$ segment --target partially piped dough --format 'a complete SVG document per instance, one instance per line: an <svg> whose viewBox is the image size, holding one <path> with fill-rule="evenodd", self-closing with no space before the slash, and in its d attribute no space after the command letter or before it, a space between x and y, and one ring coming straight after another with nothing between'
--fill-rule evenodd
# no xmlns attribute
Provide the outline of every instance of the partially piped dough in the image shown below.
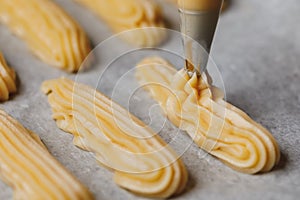
<svg viewBox="0 0 300 200"><path fill-rule="evenodd" d="M0 0L0 22L9 27L12 32L24 40L33 53L43 61L53 66L60 68L69 72L74 72L78 71L83 61L90 51L90 45L87 37L84 31L70 16L51 0Z"/></svg>
<svg viewBox="0 0 300 200"><path fill-rule="evenodd" d="M159 5L155 1L151 0L74 0L90 9L108 23L109 26L117 33L124 31L128 31L126 33L122 33L121 36L130 43L137 46L146 47L151 47L159 45L166 37L166 31L163 29L164 27L163 17Z"/></svg>
<svg viewBox="0 0 300 200"><path fill-rule="evenodd" d="M43 83L42 88L43 92L48 95L48 99L53 111L53 116L59 128L74 135L74 144L82 149L96 153L96 157L100 164L114 171L114 180L120 186L132 192L143 196L165 198L181 192L185 187L187 180L187 173L184 165L174 151L157 135L149 128L123 108L100 93L89 87L61 77L60 79L50 80Z"/></svg>
<svg viewBox="0 0 300 200"><path fill-rule="evenodd" d="M16 75L14 70L8 66L2 54L0 52L0 102L8 100L11 93L15 93L17 89L16 84Z"/></svg>
<svg viewBox="0 0 300 200"><path fill-rule="evenodd" d="M26 129L18 122L0 109L0 178L6 183L14 189L14 200L71 200L91 200L93 198L89 191L60 164L50 154L37 135Z"/></svg>
<svg viewBox="0 0 300 200"><path fill-rule="evenodd" d="M260 172L266 172L272 169L278 162L280 158L280 152L277 143L271 134L263 127L251 119L246 113L223 100L223 92L216 87L212 86L212 82L208 74L203 74L200 78L195 74L190 79L184 70L177 71L164 59L157 57L143 59L136 68L136 77L139 82L145 89L149 91L152 97L159 102L164 112L172 123L188 133L197 145L216 157L220 159L226 164L235 169L242 172L252 174Z"/></svg>

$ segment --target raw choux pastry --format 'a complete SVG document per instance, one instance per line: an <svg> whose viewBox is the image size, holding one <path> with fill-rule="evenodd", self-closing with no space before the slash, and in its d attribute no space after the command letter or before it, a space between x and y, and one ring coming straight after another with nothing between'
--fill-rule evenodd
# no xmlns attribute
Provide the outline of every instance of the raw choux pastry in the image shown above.
<svg viewBox="0 0 300 200"><path fill-rule="evenodd" d="M18 122L0 109L0 178L14 189L14 199L19 200L39 200L43 199L48 200L91 200L93 197L86 188L52 157L37 135L26 129Z"/></svg>
<svg viewBox="0 0 300 200"><path fill-rule="evenodd" d="M0 102L8 100L11 93L15 93L17 89L16 84L16 75L14 70L8 66L2 54L0 52Z"/></svg>
<svg viewBox="0 0 300 200"><path fill-rule="evenodd" d="M181 129L186 131L198 146L221 160L232 168L242 172L251 174L270 171L278 162L280 158L280 152L277 143L272 135L263 127L251 119L246 113L223 100L224 95L222 91L212 85L212 82L208 74L203 74L200 78L195 74L190 78L184 70L177 71L164 59L157 57L153 57L145 59L138 64L136 70L136 77L139 82L145 89L149 91L152 97L159 102L162 109L171 122Z"/></svg>
<svg viewBox="0 0 300 200"><path fill-rule="evenodd" d="M119 186L139 195L150 197L166 198L179 193L184 189L187 181L187 172L183 163L172 149L157 135L149 128L145 126L142 122L116 103L111 100L100 93L89 87L61 77L60 79L45 81L42 86L43 92L48 95L48 100L53 112L53 116L59 128L74 135L74 144L83 149L95 153L96 157L100 164L114 171L114 180Z"/></svg>
<svg viewBox="0 0 300 200"><path fill-rule="evenodd" d="M51 0L0 0L0 22L9 27L12 32L24 40L33 53L43 61L51 65L70 72L77 72L79 69L83 61L90 51L90 47L88 39L84 31L70 16Z"/></svg>
<svg viewBox="0 0 300 200"><path fill-rule="evenodd" d="M124 31L129 31L120 35L125 39L125 40L134 45L142 47L151 47L159 45L166 37L166 32L163 28L164 28L163 16L162 16L160 8L158 4L152 0L87 0L74 0L76 1L92 10L96 14L98 15L117 33Z"/></svg>
<svg viewBox="0 0 300 200"><path fill-rule="evenodd" d="M223 1L221 0L178 0L177 2L179 7L183 9L192 10L197 10L202 11L219 9Z"/></svg>
<svg viewBox="0 0 300 200"><path fill-rule="evenodd" d="M194 0L165 0L168 2L172 3L177 6L186 7L186 9L190 9L193 10L196 8L197 8L201 10L208 10L215 7L217 4L217 8L219 7L218 4L221 3L222 3L222 11L224 11L228 6L230 0Z"/></svg>

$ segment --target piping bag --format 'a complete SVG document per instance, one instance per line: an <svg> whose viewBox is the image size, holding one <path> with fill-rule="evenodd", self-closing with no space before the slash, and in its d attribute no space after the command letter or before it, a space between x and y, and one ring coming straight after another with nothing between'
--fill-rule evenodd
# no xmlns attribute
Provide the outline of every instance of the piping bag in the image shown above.
<svg viewBox="0 0 300 200"><path fill-rule="evenodd" d="M185 60L185 69L190 77L195 73L199 75L206 70L207 65L212 42L213 40L219 17L222 6L223 0L178 0L178 5L180 17L180 29L182 36Z"/></svg>

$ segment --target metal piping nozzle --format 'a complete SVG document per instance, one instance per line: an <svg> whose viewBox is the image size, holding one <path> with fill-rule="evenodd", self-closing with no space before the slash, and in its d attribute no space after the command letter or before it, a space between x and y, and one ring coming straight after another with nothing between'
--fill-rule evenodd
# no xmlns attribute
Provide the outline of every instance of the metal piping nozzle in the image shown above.
<svg viewBox="0 0 300 200"><path fill-rule="evenodd" d="M211 46L216 28L220 13L220 9L214 10L203 11L193 10L184 10L179 7L180 20L180 24L183 42L185 58L186 58L186 64L185 68L190 77L194 72L200 73L205 72L209 56Z"/></svg>

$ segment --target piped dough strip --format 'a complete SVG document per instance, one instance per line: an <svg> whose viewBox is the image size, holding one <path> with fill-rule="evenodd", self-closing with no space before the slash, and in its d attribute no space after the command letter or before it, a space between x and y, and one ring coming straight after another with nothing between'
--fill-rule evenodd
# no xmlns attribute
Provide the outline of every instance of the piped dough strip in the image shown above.
<svg viewBox="0 0 300 200"><path fill-rule="evenodd" d="M251 174L269 171L279 162L280 156L280 152L277 143L271 134L263 127L254 121L245 113L241 110L223 100L224 95L222 91L212 85L212 81L208 74L204 74L200 78L195 75L189 78L184 70L177 71L164 59L157 57L151 57L145 59L138 64L136 70L136 77L142 87L143 86L160 105L169 120L181 129L187 132L198 146L221 160L232 168L242 172Z"/></svg>
<svg viewBox="0 0 300 200"><path fill-rule="evenodd" d="M32 132L27 130L18 122L0 109L0 178L14 189L14 199L23 200L38 200L42 199L49 200L71 200L81 200L83 199L88 200L93 198L89 191L60 164L52 157L37 135Z"/></svg>
<svg viewBox="0 0 300 200"><path fill-rule="evenodd" d="M50 80L43 83L42 88L43 92L48 95L48 100L52 108L53 116L59 128L74 135L74 144L83 149L95 153L96 157L100 164L114 171L114 180L120 186L132 192L143 196L165 198L179 193L184 189L187 179L187 172L182 162L173 150L166 143L149 128L123 108L100 93L89 87L64 78L54 80Z"/></svg>
<svg viewBox="0 0 300 200"><path fill-rule="evenodd" d="M16 75L14 70L8 66L3 56L0 51L0 102L8 100L11 93L15 93L17 89L16 82Z"/></svg>
<svg viewBox="0 0 300 200"><path fill-rule="evenodd" d="M125 31L129 31L120 35L125 39L125 40L134 45L144 47L151 47L159 45L166 37L166 32L163 28L164 28L163 16L162 16L160 7L155 1L151 0L85 0L74 0L77 2L85 6L91 10L100 17L117 33Z"/></svg>
<svg viewBox="0 0 300 200"><path fill-rule="evenodd" d="M79 69L83 61L90 51L90 45L87 37L84 31L70 16L51 0L0 0L0 22L8 26L13 33L23 39L27 44L33 53L43 61L53 66L60 68L69 72L77 72Z"/></svg>

